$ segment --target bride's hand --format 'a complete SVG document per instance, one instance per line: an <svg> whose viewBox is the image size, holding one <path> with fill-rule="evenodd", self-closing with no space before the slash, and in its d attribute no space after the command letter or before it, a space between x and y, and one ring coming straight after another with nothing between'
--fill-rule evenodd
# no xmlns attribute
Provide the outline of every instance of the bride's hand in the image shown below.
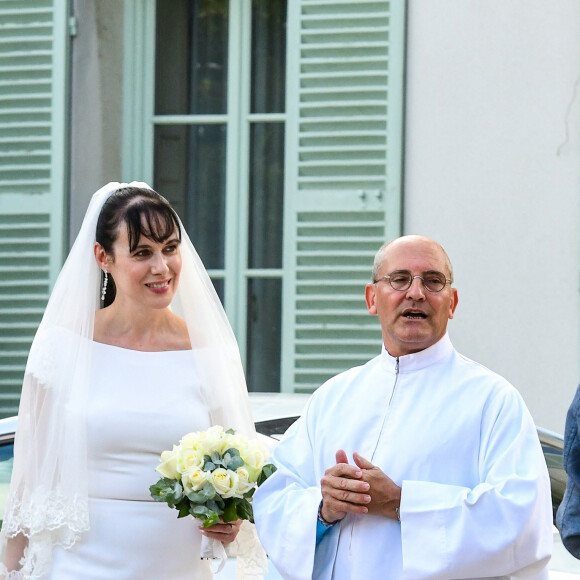
<svg viewBox="0 0 580 580"><path fill-rule="evenodd" d="M201 533L205 536L222 542L225 547L232 542L236 538L243 520L237 520L226 523L221 521L207 528L200 527Z"/></svg>

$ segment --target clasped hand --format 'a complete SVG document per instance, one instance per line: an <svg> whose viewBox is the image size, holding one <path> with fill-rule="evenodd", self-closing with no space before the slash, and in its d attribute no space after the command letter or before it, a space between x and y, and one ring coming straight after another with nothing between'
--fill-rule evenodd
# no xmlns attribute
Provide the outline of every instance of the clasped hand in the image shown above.
<svg viewBox="0 0 580 580"><path fill-rule="evenodd" d="M371 463L356 452L352 453L355 465L349 464L346 454L342 449L336 452L336 464L328 469L321 480L322 502L321 514L324 519L329 522L343 519L347 513L360 514L377 514L393 519L397 519L395 508L400 507L401 489L381 469Z"/></svg>

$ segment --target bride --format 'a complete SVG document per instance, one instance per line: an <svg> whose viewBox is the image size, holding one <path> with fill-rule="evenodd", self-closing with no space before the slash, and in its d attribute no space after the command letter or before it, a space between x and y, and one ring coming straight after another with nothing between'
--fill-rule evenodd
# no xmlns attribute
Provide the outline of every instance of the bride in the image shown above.
<svg viewBox="0 0 580 580"><path fill-rule="evenodd" d="M213 285L170 203L143 183L127 184L111 183L94 193L76 241L59 276L30 351L23 384L10 493L1 538L4 554L0 578L67 580L136 579L167 580L212 579L210 557L225 558L223 547L235 543L244 570L254 578L263 571L264 554L249 522L220 523L204 530L192 517L177 519L175 511L149 497L149 487L157 479L155 471L162 450L170 448L183 434L219 424L253 437L254 432L237 344Z"/></svg>

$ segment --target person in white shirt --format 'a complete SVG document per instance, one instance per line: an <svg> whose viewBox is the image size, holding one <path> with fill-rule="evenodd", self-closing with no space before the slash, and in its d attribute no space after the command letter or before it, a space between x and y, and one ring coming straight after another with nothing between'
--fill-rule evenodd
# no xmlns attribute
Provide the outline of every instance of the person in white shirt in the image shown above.
<svg viewBox="0 0 580 580"><path fill-rule="evenodd" d="M455 351L447 333L447 321L453 317L458 302L450 260L440 244L421 236L404 236L384 245L376 254L372 282L365 287L368 312L379 317L384 345L381 354L364 365L346 371L327 381L310 399L303 415L290 429L273 456L278 469L255 493L254 514L260 540L278 570L286 580L379 578L393 580L497 578L548 578L546 567L552 551L552 509L549 477L532 418L517 390L503 378Z"/></svg>

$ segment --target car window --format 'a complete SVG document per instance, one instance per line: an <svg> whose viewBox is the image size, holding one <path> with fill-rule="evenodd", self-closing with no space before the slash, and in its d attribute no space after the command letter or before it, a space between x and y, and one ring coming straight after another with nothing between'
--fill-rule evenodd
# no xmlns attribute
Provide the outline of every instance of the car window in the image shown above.
<svg viewBox="0 0 580 580"><path fill-rule="evenodd" d="M556 512L563 498L566 487L567 475L563 466L563 436L539 427L537 429L544 457L549 473L551 488L554 522L555 524Z"/></svg>
<svg viewBox="0 0 580 580"><path fill-rule="evenodd" d="M566 487L567 476L563 466L563 455L562 450L542 443L542 448L547 467L549 472L552 498L554 523L557 510L563 498Z"/></svg>
<svg viewBox="0 0 580 580"><path fill-rule="evenodd" d="M286 417L261 421L257 421L255 424L256 431L261 434L279 440L293 423L300 417L296 416L293 416L291 417Z"/></svg>
<svg viewBox="0 0 580 580"><path fill-rule="evenodd" d="M13 462L13 438L6 441L0 442L0 528L4 517L6 502L12 470Z"/></svg>

